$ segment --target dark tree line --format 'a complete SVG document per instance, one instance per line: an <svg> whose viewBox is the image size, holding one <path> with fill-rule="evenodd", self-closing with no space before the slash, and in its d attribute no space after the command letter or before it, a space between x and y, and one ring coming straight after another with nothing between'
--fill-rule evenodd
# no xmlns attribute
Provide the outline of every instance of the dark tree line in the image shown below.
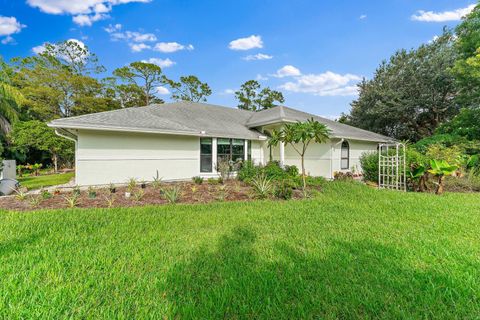
<svg viewBox="0 0 480 320"><path fill-rule="evenodd" d="M343 116L341 121L352 125L403 140L417 141L439 133L466 134L471 138L480 139L474 132L478 132L478 126L472 126L471 119L479 119L480 113L480 4L472 12L466 16L454 31L444 29L443 35L415 49L398 51L387 61L383 61L374 73L374 77L369 80L364 79L359 85L359 97L351 103L351 113Z"/></svg>

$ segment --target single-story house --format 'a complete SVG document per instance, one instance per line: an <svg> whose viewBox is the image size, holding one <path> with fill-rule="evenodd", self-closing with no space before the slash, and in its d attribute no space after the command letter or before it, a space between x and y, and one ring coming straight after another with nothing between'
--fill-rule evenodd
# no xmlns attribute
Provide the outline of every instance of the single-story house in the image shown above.
<svg viewBox="0 0 480 320"><path fill-rule="evenodd" d="M361 171L359 157L364 152L377 150L377 144L391 140L387 137L283 106L257 112L248 111L202 103L184 102L169 103L123 109L55 120L49 123L58 134L75 142L76 184L81 185L98 185L112 183L123 183L132 177L140 180L151 181L157 174L165 180L181 180L190 179L195 176L210 177L219 177L215 166L221 158L251 160L258 164L266 164L270 159L279 161L283 165L297 165L300 169L300 157L288 144L269 149L267 141L270 131L287 123L302 121L312 118L326 125L331 131L331 138L327 143L310 145L305 158L306 173L313 176L321 176L331 179L336 171Z"/></svg>

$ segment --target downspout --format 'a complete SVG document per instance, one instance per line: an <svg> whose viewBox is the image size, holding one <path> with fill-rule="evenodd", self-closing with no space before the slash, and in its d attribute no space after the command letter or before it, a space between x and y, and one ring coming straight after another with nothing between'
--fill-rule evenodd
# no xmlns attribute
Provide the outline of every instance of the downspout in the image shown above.
<svg viewBox="0 0 480 320"><path fill-rule="evenodd" d="M75 146L75 185L77 182L77 155L78 141L77 136L76 136L72 134L71 135L76 137L76 138L60 133L60 130L65 130L56 128L55 130L55 134L59 136L74 142Z"/></svg>
<svg viewBox="0 0 480 320"><path fill-rule="evenodd" d="M331 144L331 149L330 166L330 179L332 180L334 179L333 168L333 162L334 150L337 145L343 143L345 140L343 137L339 142Z"/></svg>

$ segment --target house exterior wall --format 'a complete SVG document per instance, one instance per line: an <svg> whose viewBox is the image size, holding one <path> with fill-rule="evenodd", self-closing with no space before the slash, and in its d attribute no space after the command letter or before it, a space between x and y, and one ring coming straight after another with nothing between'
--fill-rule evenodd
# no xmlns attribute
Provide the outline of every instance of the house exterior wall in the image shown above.
<svg viewBox="0 0 480 320"><path fill-rule="evenodd" d="M218 177L215 167L216 157L216 138L213 138L213 173L200 173L200 137L190 136L138 133L79 130L78 135L78 141L76 147L76 185L101 185L111 183L125 183L130 178L135 178L139 180L151 181L158 170L159 176L166 180L187 180L195 176L212 177ZM263 163L262 141L252 141L252 160L256 163Z"/></svg>
<svg viewBox="0 0 480 320"><path fill-rule="evenodd" d="M361 172L360 157L363 152L376 151L378 143L374 142L359 141L353 140L346 140L349 144L350 148L349 161L349 169L341 170L341 149L342 139L333 139L324 144L312 143L308 148L305 157L305 167L307 175L316 176L320 176L333 180L334 172L341 171L352 171L353 167L356 172ZM295 165L301 171L301 158L291 145L285 145L285 165ZM279 146L272 149L273 160L280 161ZM265 143L264 152L268 162L270 150Z"/></svg>

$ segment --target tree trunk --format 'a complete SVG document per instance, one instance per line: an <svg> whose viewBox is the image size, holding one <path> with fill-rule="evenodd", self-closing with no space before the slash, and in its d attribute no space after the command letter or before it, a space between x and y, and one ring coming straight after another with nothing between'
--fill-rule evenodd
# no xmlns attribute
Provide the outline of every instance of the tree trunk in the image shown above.
<svg viewBox="0 0 480 320"><path fill-rule="evenodd" d="M443 181L444 183L444 177L442 174L438 179L438 183L437 188L435 193L438 195L442 194L444 190Z"/></svg>
<svg viewBox="0 0 480 320"><path fill-rule="evenodd" d="M54 172L57 173L58 171L58 158L56 154L54 152L52 159L54 166Z"/></svg>
<svg viewBox="0 0 480 320"><path fill-rule="evenodd" d="M302 172L303 188L303 192L305 196L306 188L306 181L305 172L304 159L304 155L301 155L301 162Z"/></svg>

